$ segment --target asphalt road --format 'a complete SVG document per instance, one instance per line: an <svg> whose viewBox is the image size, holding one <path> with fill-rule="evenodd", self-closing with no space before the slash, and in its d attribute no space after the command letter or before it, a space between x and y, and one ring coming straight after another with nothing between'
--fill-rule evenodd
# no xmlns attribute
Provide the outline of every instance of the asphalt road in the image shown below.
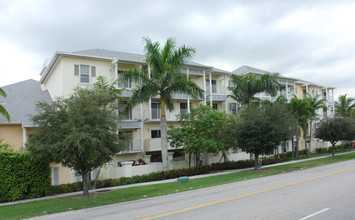
<svg viewBox="0 0 355 220"><path fill-rule="evenodd" d="M266 219L310 219L314 220L337 219L355 219L355 160L345 162L266 177L197 190L170 195L88 209L44 216L36 219L161 219Z"/></svg>

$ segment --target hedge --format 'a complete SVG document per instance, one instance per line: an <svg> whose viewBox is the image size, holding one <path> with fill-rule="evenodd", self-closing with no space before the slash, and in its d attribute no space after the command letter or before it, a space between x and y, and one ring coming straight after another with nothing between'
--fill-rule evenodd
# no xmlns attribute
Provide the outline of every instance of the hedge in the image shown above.
<svg viewBox="0 0 355 220"><path fill-rule="evenodd" d="M241 160L237 161L229 161L221 163L215 163L208 165L178 169L169 170L150 173L139 176L127 177L123 177L115 179L111 179L99 180L97 182L96 188L101 188L131 184L162 180L169 179L177 178L183 176L191 176L211 173L221 171L223 170L238 169L253 167L254 165L254 160ZM77 183L64 184L55 186L51 186L50 195L72 192L77 191L82 191L82 182L75 182ZM284 161L280 158L263 158L263 165L278 163ZM92 185L94 181L92 181L91 184Z"/></svg>
<svg viewBox="0 0 355 220"><path fill-rule="evenodd" d="M34 161L30 156L28 152L18 152L0 151L0 202L5 202L40 197L48 194L50 190L50 169L48 163L38 161Z"/></svg>

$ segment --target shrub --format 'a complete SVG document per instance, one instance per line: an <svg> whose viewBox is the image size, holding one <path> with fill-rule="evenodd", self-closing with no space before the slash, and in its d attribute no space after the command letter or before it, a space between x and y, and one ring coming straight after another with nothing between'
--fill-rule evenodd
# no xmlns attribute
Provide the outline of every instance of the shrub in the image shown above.
<svg viewBox="0 0 355 220"><path fill-rule="evenodd" d="M96 188L98 188L125 185L130 184L147 182L154 181L177 178L183 176L189 176L205 174L222 170L239 169L253 167L254 165L254 160L241 160L239 161L229 161L221 163L215 163L208 165L178 169L169 170L150 173L139 176L127 177L123 177L116 179L112 179L98 180ZM60 193L78 191L82 190L82 183L77 183L65 184L58 186L52 186L51 194L56 194ZM263 165L278 163L284 160L281 158L263 158ZM93 184L93 181L90 183Z"/></svg>
<svg viewBox="0 0 355 220"><path fill-rule="evenodd" d="M40 197L48 194L50 189L50 171L49 164L45 162L41 161L34 161L27 152L18 152L0 151L0 202L5 202Z"/></svg>

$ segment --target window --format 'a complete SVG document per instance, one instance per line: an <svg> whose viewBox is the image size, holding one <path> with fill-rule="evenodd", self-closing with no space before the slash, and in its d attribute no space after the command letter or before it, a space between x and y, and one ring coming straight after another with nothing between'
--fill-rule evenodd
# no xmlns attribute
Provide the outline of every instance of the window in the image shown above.
<svg viewBox="0 0 355 220"><path fill-rule="evenodd" d="M87 65L80 65L80 82L83 83L89 83L89 66Z"/></svg>
<svg viewBox="0 0 355 220"><path fill-rule="evenodd" d="M282 148L282 152L285 153L289 151L289 142L285 142L281 144Z"/></svg>
<svg viewBox="0 0 355 220"><path fill-rule="evenodd" d="M188 107L187 103L180 103L180 114L181 116L185 115L188 111Z"/></svg>
<svg viewBox="0 0 355 220"><path fill-rule="evenodd" d="M213 109L218 110L218 104L217 103L213 103L212 106Z"/></svg>
<svg viewBox="0 0 355 220"><path fill-rule="evenodd" d="M217 91L216 80L211 80L212 84L212 93L217 93ZM209 87L209 79L206 79L206 86ZM209 91L210 90L206 91L209 92Z"/></svg>
<svg viewBox="0 0 355 220"><path fill-rule="evenodd" d="M161 130L151 130L151 138L161 138Z"/></svg>
<svg viewBox="0 0 355 220"><path fill-rule="evenodd" d="M151 105L151 118L154 119L160 119L161 117L161 103L159 102L152 102Z"/></svg>
<svg viewBox="0 0 355 220"><path fill-rule="evenodd" d="M52 184L55 185L59 185L59 167L54 167L50 168L52 169Z"/></svg>
<svg viewBox="0 0 355 220"><path fill-rule="evenodd" d="M233 87L235 87L234 83L230 80L229 81L229 87L235 88Z"/></svg>
<svg viewBox="0 0 355 220"><path fill-rule="evenodd" d="M118 87L123 88L131 88L131 81L127 80L123 80L125 81L120 81L120 84L119 82ZM117 75L119 79L122 75L122 74L126 72L127 71L119 70L118 69L117 74Z"/></svg>
<svg viewBox="0 0 355 220"><path fill-rule="evenodd" d="M80 79L80 83L89 83L90 81L90 66L91 68L91 77L96 77L96 68L95 66L83 65L79 65L75 64L74 67L74 76L79 76Z"/></svg>
<svg viewBox="0 0 355 220"><path fill-rule="evenodd" d="M327 117L327 108L323 108L323 117Z"/></svg>
<svg viewBox="0 0 355 220"><path fill-rule="evenodd" d="M237 104L235 103L229 103L229 105L230 109L229 110L233 113L231 114L236 115L237 111Z"/></svg>

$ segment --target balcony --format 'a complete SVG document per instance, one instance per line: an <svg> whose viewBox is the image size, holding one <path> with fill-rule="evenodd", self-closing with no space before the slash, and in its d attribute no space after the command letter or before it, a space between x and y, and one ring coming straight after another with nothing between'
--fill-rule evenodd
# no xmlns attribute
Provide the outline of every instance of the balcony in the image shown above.
<svg viewBox="0 0 355 220"><path fill-rule="evenodd" d="M143 117L145 122L146 121L155 122L159 122L161 118L161 110L159 109L152 109L152 112L150 112L150 109L146 109L144 112ZM168 121L178 121L177 114L179 113L173 112L169 112L171 111L166 110L166 117Z"/></svg>
<svg viewBox="0 0 355 220"><path fill-rule="evenodd" d="M223 86L212 85L212 101L226 101L226 96L227 92L225 87ZM208 102L210 99L210 95L211 97L210 90L210 86L206 86L207 100Z"/></svg>
<svg viewBox="0 0 355 220"><path fill-rule="evenodd" d="M141 139L136 139L134 140L130 139L125 141L125 145L124 149L117 154L137 153L142 152L141 145Z"/></svg>
<svg viewBox="0 0 355 220"><path fill-rule="evenodd" d="M160 151L161 149L161 138L153 138L151 139L145 139L144 142L144 150L145 152L150 151ZM169 143L168 142L168 147L169 151L170 149L174 149L176 148L171 148Z"/></svg>
<svg viewBox="0 0 355 220"><path fill-rule="evenodd" d="M137 108L135 110L130 112L124 116L121 116L121 120L119 123L119 128L122 129L136 129L141 128L141 119L140 110L141 109Z"/></svg>

